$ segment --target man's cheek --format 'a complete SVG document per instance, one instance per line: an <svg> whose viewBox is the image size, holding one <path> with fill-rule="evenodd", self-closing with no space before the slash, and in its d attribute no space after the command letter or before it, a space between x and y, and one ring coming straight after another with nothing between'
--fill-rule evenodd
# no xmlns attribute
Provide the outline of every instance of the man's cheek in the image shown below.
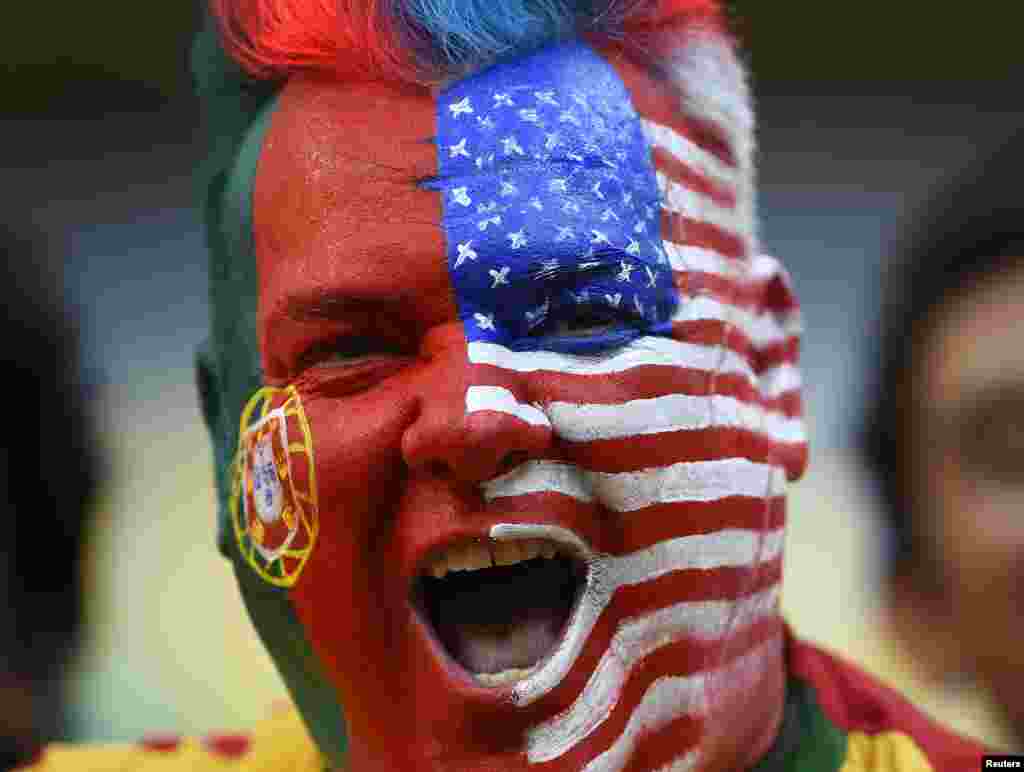
<svg viewBox="0 0 1024 772"><path fill-rule="evenodd" d="M314 645L326 659L339 660L362 651L378 651L382 641L370 640L389 625L374 627L365 623L368 614L380 617L400 610L383 608L380 599L401 596L381 590L395 578L382 554L403 486L404 473L399 446L410 409L389 390L380 388L339 399L308 391L304 400L313 439L314 466L320 511L320 536L301 579L290 592L297 612L310 633Z"/></svg>

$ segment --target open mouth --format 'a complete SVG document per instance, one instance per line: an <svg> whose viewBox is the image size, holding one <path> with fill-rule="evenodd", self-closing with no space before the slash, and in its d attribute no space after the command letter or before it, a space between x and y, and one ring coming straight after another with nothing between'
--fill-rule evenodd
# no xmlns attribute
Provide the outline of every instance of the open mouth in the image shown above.
<svg viewBox="0 0 1024 772"><path fill-rule="evenodd" d="M431 559L414 586L414 602L449 656L484 685L495 686L525 679L556 647L566 628L586 580L585 565L556 542L546 539L530 538L498 541L489 539L455 544Z"/></svg>

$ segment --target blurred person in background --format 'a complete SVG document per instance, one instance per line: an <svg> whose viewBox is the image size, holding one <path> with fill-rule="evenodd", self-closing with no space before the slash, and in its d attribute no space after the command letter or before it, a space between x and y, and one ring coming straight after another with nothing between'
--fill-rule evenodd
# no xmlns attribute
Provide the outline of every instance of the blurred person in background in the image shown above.
<svg viewBox="0 0 1024 772"><path fill-rule="evenodd" d="M80 372L77 334L63 305L43 238L28 228L0 227L0 299L3 347L0 363L8 409L0 452L0 484L6 499L4 536L0 546L0 770L28 761L42 744L66 735L62 688L63 671L76 646L81 621L82 595L81 571L82 543L97 479L97 456Z"/></svg>
<svg viewBox="0 0 1024 772"><path fill-rule="evenodd" d="M892 538L887 581L893 630L927 677L950 686L965 676L975 677L992 692L1013 731L1008 743L1024 748L1024 206L1020 182L1024 169L1024 134L1018 133L991 155L967 168L924 209L894 266L882 332L883 367L865 435L866 456L878 479Z"/></svg>

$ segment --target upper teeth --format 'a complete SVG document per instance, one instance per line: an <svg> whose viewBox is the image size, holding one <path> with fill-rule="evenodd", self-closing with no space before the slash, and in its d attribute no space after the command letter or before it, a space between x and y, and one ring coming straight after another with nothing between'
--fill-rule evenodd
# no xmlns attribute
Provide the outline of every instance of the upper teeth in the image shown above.
<svg viewBox="0 0 1024 772"><path fill-rule="evenodd" d="M492 565L503 566L511 565L538 557L553 558L557 555L556 545L547 539L518 539L516 540L462 543L449 548L431 562L427 570L428 574L436 578L441 578L451 571L469 571L492 567Z"/></svg>

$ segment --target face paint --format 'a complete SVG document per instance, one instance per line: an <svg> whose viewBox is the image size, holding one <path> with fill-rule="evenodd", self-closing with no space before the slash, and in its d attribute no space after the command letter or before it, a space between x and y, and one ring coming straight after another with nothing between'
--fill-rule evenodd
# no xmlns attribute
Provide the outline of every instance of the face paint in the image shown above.
<svg viewBox="0 0 1024 772"><path fill-rule="evenodd" d="M285 389L263 388L250 400L242 414L231 508L239 550L249 564L264 580L281 587L293 586L315 545L319 526L315 472L310 431L299 394L292 388Z"/></svg>
<svg viewBox="0 0 1024 772"><path fill-rule="evenodd" d="M733 145L721 104L704 112L678 83L659 82L621 57L612 65L589 49L574 44L494 67L433 98L412 89L294 79L285 88L261 158L254 208L260 287L258 323L266 381L299 396L309 420L321 511L319 538L288 596L325 673L346 708L353 769L572 770L743 768L765 751L779 722L784 677L777 601L781 567L784 473L798 477L805 458L795 358L798 316L784 273L770 258L750 258L749 159ZM274 449L254 440L250 454L254 471Z"/></svg>

